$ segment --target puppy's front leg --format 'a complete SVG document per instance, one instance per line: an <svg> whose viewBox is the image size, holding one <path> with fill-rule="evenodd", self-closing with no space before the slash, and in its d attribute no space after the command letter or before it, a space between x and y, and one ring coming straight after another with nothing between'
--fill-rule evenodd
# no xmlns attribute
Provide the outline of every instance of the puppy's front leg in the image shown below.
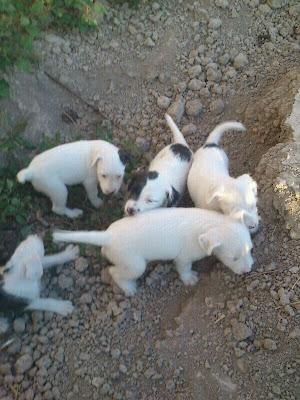
<svg viewBox="0 0 300 400"><path fill-rule="evenodd" d="M53 266L66 263L77 258L79 254L79 248L78 246L68 245L65 250L59 253L51 255L45 256L44 256L42 261L43 267L44 269L49 268Z"/></svg>
<svg viewBox="0 0 300 400"><path fill-rule="evenodd" d="M189 285L191 286L195 285L198 281L198 277L196 272L192 270L192 264L193 263L180 260L175 260L175 265L181 279L185 285Z"/></svg>
<svg viewBox="0 0 300 400"><path fill-rule="evenodd" d="M99 208L103 203L103 201L102 199L98 197L98 189L97 187L98 183L96 178L94 178L88 177L83 183L83 184L85 188L89 199L92 204L95 208Z"/></svg>
<svg viewBox="0 0 300 400"><path fill-rule="evenodd" d="M72 312L74 307L70 301L58 300L49 298L47 299L38 298L34 300L26 307L26 309L31 310L35 310L48 311L60 314L64 316L68 315Z"/></svg>

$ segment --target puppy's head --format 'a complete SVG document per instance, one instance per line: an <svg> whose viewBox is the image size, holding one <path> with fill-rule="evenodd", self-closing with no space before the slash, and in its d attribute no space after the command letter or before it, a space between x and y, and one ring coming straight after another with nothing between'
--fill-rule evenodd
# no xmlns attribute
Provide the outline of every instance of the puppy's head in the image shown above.
<svg viewBox="0 0 300 400"><path fill-rule="evenodd" d="M177 199L178 192L173 187L168 187L157 171L151 171L134 174L128 186L129 197L125 205L125 215L133 215L153 209L166 206L170 207Z"/></svg>
<svg viewBox="0 0 300 400"><path fill-rule="evenodd" d="M111 149L113 150L101 155L95 155L92 161L92 166L96 165L98 181L101 189L103 193L107 195L114 194L118 192L122 184L126 165L129 160L129 156L123 151L119 149Z"/></svg>
<svg viewBox="0 0 300 400"><path fill-rule="evenodd" d="M210 198L209 203L216 200L223 213L230 216L235 219L240 221L245 224L251 233L254 233L258 230L260 217L259 218L257 207L257 183L247 174L238 177L235 181L236 185L229 188L222 186L215 190Z"/></svg>
<svg viewBox="0 0 300 400"><path fill-rule="evenodd" d="M227 224L211 229L207 232L200 235L198 239L199 241L200 247L207 256L213 254L225 265L231 269L234 273L239 274L250 272L253 264L253 259L251 255L252 244L249 232L245 226L231 219Z"/></svg>

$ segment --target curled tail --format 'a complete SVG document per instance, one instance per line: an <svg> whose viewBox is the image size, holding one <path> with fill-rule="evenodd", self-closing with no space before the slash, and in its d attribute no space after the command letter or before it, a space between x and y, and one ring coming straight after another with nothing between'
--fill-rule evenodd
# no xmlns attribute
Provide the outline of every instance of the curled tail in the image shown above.
<svg viewBox="0 0 300 400"><path fill-rule="evenodd" d="M173 143L179 143L188 147L184 137L179 129L171 117L167 114L165 114L165 118L169 127L171 130L173 134Z"/></svg>
<svg viewBox="0 0 300 400"><path fill-rule="evenodd" d="M221 138L224 132L228 130L244 131L246 130L245 126L241 123L234 121L228 121L217 125L209 135L207 139L205 144L216 144L218 145Z"/></svg>
<svg viewBox="0 0 300 400"><path fill-rule="evenodd" d="M104 246L109 245L110 241L110 234L106 231L70 231L58 230L53 232L53 240L56 241L90 244L100 246Z"/></svg>
<svg viewBox="0 0 300 400"><path fill-rule="evenodd" d="M31 180L33 175L29 168L25 168L27 169L22 169L22 170L18 172L17 176L17 180L21 183L26 183L24 182L29 181Z"/></svg>

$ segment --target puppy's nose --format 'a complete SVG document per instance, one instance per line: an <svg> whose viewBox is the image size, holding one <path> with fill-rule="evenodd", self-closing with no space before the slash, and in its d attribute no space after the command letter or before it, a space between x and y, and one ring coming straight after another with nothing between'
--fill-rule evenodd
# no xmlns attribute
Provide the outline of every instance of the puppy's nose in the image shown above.
<svg viewBox="0 0 300 400"><path fill-rule="evenodd" d="M134 208L130 207L128 207L127 210L128 215L134 215L135 211Z"/></svg>
<svg viewBox="0 0 300 400"><path fill-rule="evenodd" d="M114 191L108 192L105 194L108 196L113 195L115 192L115 190L112 190Z"/></svg>

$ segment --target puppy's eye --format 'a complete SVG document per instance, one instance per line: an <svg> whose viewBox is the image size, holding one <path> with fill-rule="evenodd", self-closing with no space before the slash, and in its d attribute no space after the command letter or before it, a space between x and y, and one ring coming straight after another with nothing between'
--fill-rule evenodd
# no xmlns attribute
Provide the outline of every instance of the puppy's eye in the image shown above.
<svg viewBox="0 0 300 400"><path fill-rule="evenodd" d="M100 175L103 177L101 178L106 178L106 175L104 174Z"/></svg>
<svg viewBox="0 0 300 400"><path fill-rule="evenodd" d="M239 259L239 257L236 257L232 259L234 260L232 261L237 262Z"/></svg>
<svg viewBox="0 0 300 400"><path fill-rule="evenodd" d="M119 175L118 174L117 179L121 179L122 177L123 176Z"/></svg>
<svg viewBox="0 0 300 400"><path fill-rule="evenodd" d="M148 203L152 203L155 202L151 199L147 199L146 202Z"/></svg>

